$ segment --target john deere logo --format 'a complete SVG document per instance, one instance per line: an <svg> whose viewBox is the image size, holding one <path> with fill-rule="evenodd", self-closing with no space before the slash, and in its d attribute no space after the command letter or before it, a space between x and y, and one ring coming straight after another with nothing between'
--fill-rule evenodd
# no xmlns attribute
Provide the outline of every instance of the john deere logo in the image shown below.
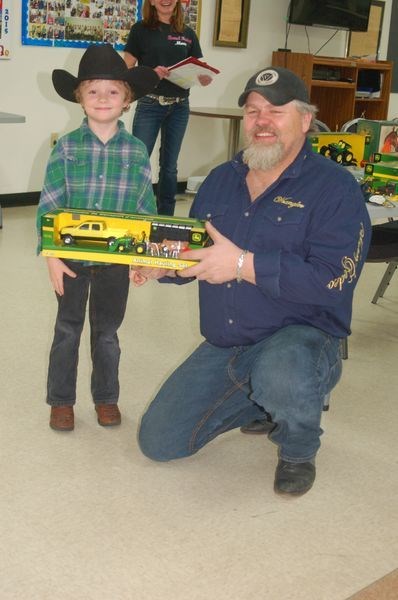
<svg viewBox="0 0 398 600"><path fill-rule="evenodd" d="M278 79L279 77L278 73L274 70L272 69L268 69L259 73L256 78L256 85L261 86L266 86L274 84Z"/></svg>
<svg viewBox="0 0 398 600"><path fill-rule="evenodd" d="M197 243L201 243L202 239L202 234L200 233L192 233L192 241Z"/></svg>

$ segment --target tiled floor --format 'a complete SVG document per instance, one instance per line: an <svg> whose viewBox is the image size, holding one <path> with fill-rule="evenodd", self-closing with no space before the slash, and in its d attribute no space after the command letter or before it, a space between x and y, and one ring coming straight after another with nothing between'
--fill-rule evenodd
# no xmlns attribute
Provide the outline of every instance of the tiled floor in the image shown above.
<svg viewBox="0 0 398 600"><path fill-rule="evenodd" d="M344 376L332 395L330 412L323 415L324 436L317 462L318 473L315 487L301 499L285 500L273 494L273 476L277 459L276 448L263 437L245 436L238 431L227 433L190 459L168 464L154 464L140 454L136 441L137 424L144 409L164 379L199 341L195 283L180 289L155 283L131 291L128 312L120 335L122 347L121 392L122 427L108 430L98 426L89 393L89 350L86 330L82 340L75 431L62 434L48 428L48 406L44 403L46 370L56 304L49 285L44 259L35 256L34 207L3 209L4 227L0 232L1 400L0 439L0 600L343 600L398 567L398 367L398 274L377 306L369 303L385 265L368 264L357 289L348 359L344 364ZM186 201L178 202L180 214L186 214Z"/></svg>

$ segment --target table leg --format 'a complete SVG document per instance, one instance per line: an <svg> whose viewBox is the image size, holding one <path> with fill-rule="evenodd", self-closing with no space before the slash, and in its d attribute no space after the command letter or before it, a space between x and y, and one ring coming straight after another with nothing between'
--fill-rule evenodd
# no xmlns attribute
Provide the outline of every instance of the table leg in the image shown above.
<svg viewBox="0 0 398 600"><path fill-rule="evenodd" d="M240 119L230 119L229 133L228 140L228 159L230 160L235 156L239 149L239 145L240 123Z"/></svg>

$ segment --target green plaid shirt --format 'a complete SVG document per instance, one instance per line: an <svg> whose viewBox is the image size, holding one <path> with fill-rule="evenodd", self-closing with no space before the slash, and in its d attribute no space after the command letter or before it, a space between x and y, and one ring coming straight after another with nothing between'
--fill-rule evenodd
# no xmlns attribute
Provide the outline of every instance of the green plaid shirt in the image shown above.
<svg viewBox="0 0 398 600"><path fill-rule="evenodd" d="M117 133L105 144L91 131L85 118L80 128L60 138L52 152L47 167L44 184L37 211L37 225L39 240L39 249L41 244L40 220L42 215L56 208L79 208L130 213L141 213L152 214L156 213L156 203L153 193L150 163L145 145L126 131L123 123L119 120Z"/></svg>

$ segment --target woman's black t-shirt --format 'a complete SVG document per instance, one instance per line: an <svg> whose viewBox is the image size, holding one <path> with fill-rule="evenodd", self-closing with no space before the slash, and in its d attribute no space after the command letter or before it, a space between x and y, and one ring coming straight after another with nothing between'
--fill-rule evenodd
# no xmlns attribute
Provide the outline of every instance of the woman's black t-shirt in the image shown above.
<svg viewBox="0 0 398 600"><path fill-rule="evenodd" d="M148 66L154 68L160 65L168 67L189 57L202 58L202 53L198 39L195 32L191 28L186 26L182 33L177 33L172 30L170 25L161 23L156 29L150 29L141 20L132 26L124 50L134 56L137 60L139 65ZM155 90L155 94L172 97L185 97L189 95L189 89L184 89L172 83L165 78L160 81Z"/></svg>

